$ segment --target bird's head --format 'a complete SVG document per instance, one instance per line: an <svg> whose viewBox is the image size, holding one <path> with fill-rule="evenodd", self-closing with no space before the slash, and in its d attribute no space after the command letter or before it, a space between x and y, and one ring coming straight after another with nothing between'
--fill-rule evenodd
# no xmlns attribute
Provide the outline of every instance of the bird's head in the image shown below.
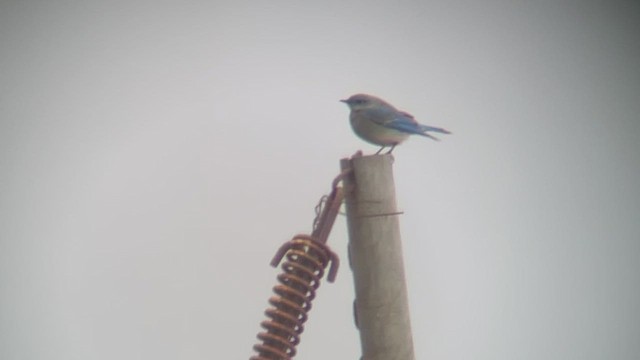
<svg viewBox="0 0 640 360"><path fill-rule="evenodd" d="M353 95L347 99L339 100L342 102L346 103L353 112L358 110L365 109L382 105L391 107L392 106L381 99L374 96L369 95L365 94L357 94Z"/></svg>

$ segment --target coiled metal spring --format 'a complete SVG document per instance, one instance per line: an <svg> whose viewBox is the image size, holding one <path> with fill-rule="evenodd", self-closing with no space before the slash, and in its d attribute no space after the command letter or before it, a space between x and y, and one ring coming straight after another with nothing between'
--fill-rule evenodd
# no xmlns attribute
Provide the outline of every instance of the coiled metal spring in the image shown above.
<svg viewBox="0 0 640 360"><path fill-rule="evenodd" d="M302 332L318 288L326 267L330 264L328 282L334 282L336 277L340 259L325 244L332 228L344 196L342 188L337 186L350 171L343 171L333 180L331 193L327 196L323 196L316 207L316 217L313 222L313 228L312 235L298 235L281 246L271 262L272 267L276 267L286 255L286 260L281 267L283 271L278 277L279 284L272 289L276 295L270 298L269 303L273 306L264 312L269 319L260 324L267 331L261 332L256 336L263 343L254 345L253 349L259 354L250 358L250 360L289 360L296 355L296 347L300 341L300 336Z"/></svg>
<svg viewBox="0 0 640 360"><path fill-rule="evenodd" d="M296 347L300 341L300 335L303 331L307 316L326 267L331 263L328 281L334 282L338 264L336 255L324 244L307 235L297 235L279 249L270 265L277 266L285 255L286 259L281 266L283 272L277 276L279 283L272 289L276 295L270 298L269 303L273 306L264 312L269 319L260 324L267 331L259 333L257 337L261 340L263 344L256 344L253 349L260 355L251 357L251 360L288 360L296 356Z"/></svg>

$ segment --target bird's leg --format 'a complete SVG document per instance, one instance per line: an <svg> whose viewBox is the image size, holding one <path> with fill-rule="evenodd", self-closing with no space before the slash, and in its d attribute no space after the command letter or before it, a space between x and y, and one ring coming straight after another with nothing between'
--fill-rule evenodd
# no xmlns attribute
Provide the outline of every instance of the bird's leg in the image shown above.
<svg viewBox="0 0 640 360"><path fill-rule="evenodd" d="M380 154L380 153L385 147L386 146L382 146L375 154L376 155Z"/></svg>
<svg viewBox="0 0 640 360"><path fill-rule="evenodd" d="M385 153L387 154L391 154L392 150L393 151L397 144L395 144L391 146L390 150Z"/></svg>

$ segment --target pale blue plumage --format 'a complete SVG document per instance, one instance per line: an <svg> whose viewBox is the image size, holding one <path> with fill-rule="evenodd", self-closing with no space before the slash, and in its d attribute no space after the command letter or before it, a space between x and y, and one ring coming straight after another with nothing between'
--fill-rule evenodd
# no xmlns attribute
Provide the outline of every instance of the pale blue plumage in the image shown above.
<svg viewBox="0 0 640 360"><path fill-rule="evenodd" d="M427 132L435 132L445 134L450 134L450 132L441 128L420 124L408 113L400 111L380 98L364 94L356 94L347 99L341 101L346 103L351 108L350 119L351 125L355 133L363 140L382 147L377 153L386 147L392 147L387 153L391 153L395 146L407 139L411 135L421 135L435 140L439 140Z"/></svg>

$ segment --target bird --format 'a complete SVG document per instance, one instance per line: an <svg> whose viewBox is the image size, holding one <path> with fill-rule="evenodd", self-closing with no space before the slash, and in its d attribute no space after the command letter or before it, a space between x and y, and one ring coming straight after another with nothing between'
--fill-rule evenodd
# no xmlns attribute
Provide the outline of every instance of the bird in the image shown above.
<svg viewBox="0 0 640 360"><path fill-rule="evenodd" d="M411 135L419 135L439 141L440 140L427 132L434 132L444 134L451 134L451 132L442 128L425 125L418 123L411 114L397 109L387 102L378 97L366 94L355 94L346 99L339 100L349 106L350 110L350 115L349 117L352 129L360 138L370 143L382 147L375 153L378 154L387 147L391 147L386 154L390 154L394 149L398 145L404 141Z"/></svg>

